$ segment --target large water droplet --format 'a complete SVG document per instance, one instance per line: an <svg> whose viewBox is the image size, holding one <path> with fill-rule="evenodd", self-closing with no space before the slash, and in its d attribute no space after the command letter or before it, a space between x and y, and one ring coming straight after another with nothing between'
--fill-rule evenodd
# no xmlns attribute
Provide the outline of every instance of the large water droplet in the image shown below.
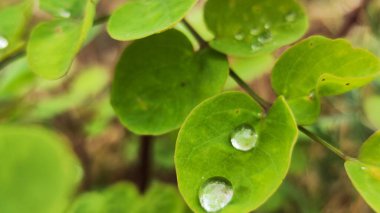
<svg viewBox="0 0 380 213"><path fill-rule="evenodd" d="M208 212L215 212L220 210L224 208L231 200L233 196L233 192L232 185L229 181L224 178L220 177L215 177L208 179L201 187L199 193L199 200L202 207Z"/></svg>
<svg viewBox="0 0 380 213"><path fill-rule="evenodd" d="M259 42L263 44L271 41L272 39L272 35L271 31L267 30L263 32L259 35L258 40Z"/></svg>
<svg viewBox="0 0 380 213"><path fill-rule="evenodd" d="M251 126L247 125L242 125L234 130L231 135L231 142L234 148L235 148L242 151L248 151L255 147L257 143L258 139L258 135L256 131Z"/></svg>
<svg viewBox="0 0 380 213"><path fill-rule="evenodd" d="M70 18L71 17L71 13L70 12L63 9L61 9L61 11L60 9L58 13L59 15L60 16L64 18Z"/></svg>
<svg viewBox="0 0 380 213"><path fill-rule="evenodd" d="M7 39L1 36L0 37L0 49L4 49L8 47L9 43Z"/></svg>
<svg viewBox="0 0 380 213"><path fill-rule="evenodd" d="M236 33L234 37L235 37L235 39L239 41L243 40L245 36L244 35L242 32L237 32L239 33Z"/></svg>
<svg viewBox="0 0 380 213"><path fill-rule="evenodd" d="M285 20L288 22L294 22L296 19L296 13L294 12L289 12L289 13L285 15Z"/></svg>

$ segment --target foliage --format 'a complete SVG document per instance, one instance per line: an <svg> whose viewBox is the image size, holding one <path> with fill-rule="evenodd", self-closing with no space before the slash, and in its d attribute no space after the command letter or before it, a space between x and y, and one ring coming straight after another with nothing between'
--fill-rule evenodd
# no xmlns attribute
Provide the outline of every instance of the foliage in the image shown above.
<svg viewBox="0 0 380 213"><path fill-rule="evenodd" d="M345 122L356 117L344 113L338 118L329 115L325 103L347 96L354 100L352 109L362 108L367 118L364 123L373 129L379 128L378 97L374 91L379 86L376 82L370 85L371 94L364 99L364 106L360 106L359 88L368 85L379 76L380 58L366 49L354 47L346 39L332 39L322 36L311 36L301 39L308 30L308 16L300 3L294 0L209 0L203 5L194 0L131 0L121 5L107 17L101 17L96 11L98 0L39 0L39 12L45 15L37 24L30 22L35 0L21 0L15 3L0 4L0 139L0 212L11 213L25 212L46 213L170 212L177 213L190 211L187 206L194 212L231 212L274 211L290 197L304 211L316 212L300 190L294 188L286 178L292 175L302 175L308 157L303 142L309 138L317 142L345 161L344 166L353 185L368 204L376 211L380 211L380 133L376 132L361 145L359 156L355 159L324 140L333 122ZM100 135L111 146L114 141L126 141L123 159L128 167L138 166L136 174L128 170L127 176L137 176L139 187L130 181L107 186L95 184L73 196L83 175L77 159L62 134L67 134L84 166L84 188L89 180L89 158L81 146L97 149L96 138ZM96 65L84 69L74 63L79 52L101 32L99 25L107 21L107 33L115 40L126 41L137 40L127 44L117 61L110 88L106 70ZM246 84L272 68L270 87L276 94L272 102L263 99ZM151 180L150 173L158 171L176 171L179 193L174 186ZM378 39L378 4L371 2L365 8L372 31L371 38ZM104 128L119 124L126 128L102 136ZM68 128L58 134L48 130L61 125L62 121L68 122ZM243 88L247 93L235 91L223 92L223 89L233 90L236 84ZM74 123L83 119L84 126L78 126ZM151 159L155 168L151 172L149 163ZM124 147L113 147L114 153ZM46 127L35 127L34 122ZM78 113L85 116L74 119ZM86 144L87 137L94 142ZM281 55L277 60L274 51Z"/></svg>

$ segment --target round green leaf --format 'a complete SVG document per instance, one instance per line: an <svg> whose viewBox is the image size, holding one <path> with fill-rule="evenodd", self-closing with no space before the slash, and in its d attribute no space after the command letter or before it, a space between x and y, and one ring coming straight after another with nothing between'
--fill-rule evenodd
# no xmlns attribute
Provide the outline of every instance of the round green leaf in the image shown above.
<svg viewBox="0 0 380 213"><path fill-rule="evenodd" d="M363 107L364 105L364 111L368 120L375 129L380 129L380 96L370 96L364 100Z"/></svg>
<svg viewBox="0 0 380 213"><path fill-rule="evenodd" d="M113 107L116 113L123 124L134 133L156 135L165 133L178 128L182 123L187 115L193 107L206 98L215 94L222 89L228 75L228 64L226 58L222 55L209 49L205 49L195 53L189 40L181 33L175 30L170 30L163 33L159 34L137 41L128 47L123 53L117 66L112 88L111 101Z"/></svg>
<svg viewBox="0 0 380 213"><path fill-rule="evenodd" d="M34 72L42 77L49 79L57 79L65 75L69 69L76 55L82 46L92 25L95 14L95 1L91 0L87 0L83 20L59 19L47 22L44 22L35 27L31 34L27 47L27 56L30 67Z"/></svg>
<svg viewBox="0 0 380 213"><path fill-rule="evenodd" d="M293 111L299 124L311 124L316 120L320 112L320 96L338 95L362 86L370 82L379 74L380 68L380 62L378 58L367 50L354 48L345 40L341 39L332 40L319 36L313 36L299 43L285 52L277 62L272 73L272 85L277 94L284 95Z"/></svg>
<svg viewBox="0 0 380 213"><path fill-rule="evenodd" d="M132 40L142 38L164 30L171 27L185 16L187 11L196 3L196 0L167 0L163 1L151 0L133 0L127 2L127 3L115 11L111 16L107 26L108 31L112 38L119 40Z"/></svg>
<svg viewBox="0 0 380 213"><path fill-rule="evenodd" d="M53 133L43 129L34 127L0 126L0 154L1 158L0 177L0 200L1 212L8 213L33 212L43 213L62 212L66 205L77 184L80 172L78 170L79 166L77 161L67 146L62 138Z"/></svg>
<svg viewBox="0 0 380 213"><path fill-rule="evenodd" d="M227 92L204 101L191 112L180 130L175 151L175 162L178 184L181 193L187 203L194 212L205 212L199 201L198 194L205 182L216 177L228 180L231 184L233 191L232 200L220 212L249 212L257 208L269 198L281 184L289 168L292 152L298 133L296 123L290 110L283 97L278 98L265 117L264 112L258 104L245 94L240 92ZM258 135L257 146L248 151L240 151L231 145L231 134L240 125L248 125L254 127Z"/></svg>
<svg viewBox="0 0 380 213"><path fill-rule="evenodd" d="M380 196L380 130L373 135L362 145L358 159L359 160L354 160L356 159L346 161L345 165L346 171L353 184L366 201L376 212L380 212L380 202L379 204Z"/></svg>
<svg viewBox="0 0 380 213"><path fill-rule="evenodd" d="M33 1L29 0L25 0L18 4L8 6L0 9L0 61L14 52L18 50L23 46L24 42L22 38L24 33L27 28L26 26L30 18L32 12L33 6Z"/></svg>
<svg viewBox="0 0 380 213"><path fill-rule="evenodd" d="M282 46L293 42L300 38L306 31L308 27L308 21L304 11L298 3L294 0L268 0L264 1L256 0L210 0L206 3L205 10L205 20L208 27L215 35L215 39L209 44L217 50L227 54L236 56L247 57L260 53L268 53Z"/></svg>
<svg viewBox="0 0 380 213"><path fill-rule="evenodd" d="M55 16L65 18L69 18L73 17L73 18L82 16L86 3L86 1L82 0L64 0L66 1L58 0L39 0L39 4L40 8L50 13Z"/></svg>
<svg viewBox="0 0 380 213"><path fill-rule="evenodd" d="M129 183L121 182L110 187L101 192L91 192L83 194L79 197L76 200L71 207L69 212L72 213L154 213L158 212L173 213L179 213L184 212L185 207L184 203L175 187L157 182L155 182L150 186L148 190L144 195L140 195L135 185Z"/></svg>

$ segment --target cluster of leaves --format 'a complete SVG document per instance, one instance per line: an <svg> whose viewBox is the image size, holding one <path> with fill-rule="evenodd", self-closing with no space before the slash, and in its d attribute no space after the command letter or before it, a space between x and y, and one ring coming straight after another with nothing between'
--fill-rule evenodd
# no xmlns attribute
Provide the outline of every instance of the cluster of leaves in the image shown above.
<svg viewBox="0 0 380 213"><path fill-rule="evenodd" d="M124 50L115 69L111 92L111 104L121 123L132 132L141 135L161 135L179 129L174 155L179 190L188 206L195 212L206 212L199 199L200 190L209 179L220 178L229 182L233 191L233 197L218 210L222 212L247 212L257 209L278 189L288 172L293 151L300 129L310 136L310 132L300 125L315 124L320 114L321 100L324 96L336 96L371 83L380 73L380 59L364 49L354 48L344 39L333 40L320 36L312 36L293 45L276 61L271 76L272 86L278 97L272 105L267 103L250 90L252 97L242 92L221 92L225 86L229 73L242 87L246 86L232 69L243 70L247 67L267 67L263 61L272 61L271 53L282 46L291 44L301 38L308 28L308 19L302 7L294 0L269 0L265 1L231 0L208 0L205 6L203 28L209 31L208 43L185 21L185 26L172 29L175 24L184 18L190 9L196 4L196 0L134 0L126 3L112 13L107 24L107 30L111 37L117 40L136 40ZM0 183L6 187L0 189L0 206L5 208L5 212L21 212L31 210L38 212L62 211L67 205L81 175L78 163L58 136L40 128L5 126L0 128L0 151L6 160L0 174ZM72 0L63 2L56 0L40 0L40 8L52 16L51 20L38 24L32 31L26 46L27 63L33 72L46 79L59 79L68 72L75 57L89 35L95 16L96 0ZM186 212L185 204L175 196L175 189L155 183L142 198L132 184L124 183L102 191L83 194L70 207L70 212L153 212L158 208L167 212ZM344 156L346 171L355 187L374 210L380 211L380 134L376 133L362 145L358 159ZM18 5L9 6L0 11L0 17L8 21L0 23L0 36L8 42L7 48L0 48L0 59L13 55L24 46L23 31L31 14L33 1L26 0ZM231 134L241 125L253 126L258 136L257 145L252 149L244 152L231 145ZM84 99L73 95L59 99L58 105L65 101ZM14 20L12 15L16 12L23 15ZM81 87L73 85L73 94ZM26 181L31 188L24 190ZM143 205L143 201L150 202L149 206ZM311 136L316 141L320 138Z"/></svg>

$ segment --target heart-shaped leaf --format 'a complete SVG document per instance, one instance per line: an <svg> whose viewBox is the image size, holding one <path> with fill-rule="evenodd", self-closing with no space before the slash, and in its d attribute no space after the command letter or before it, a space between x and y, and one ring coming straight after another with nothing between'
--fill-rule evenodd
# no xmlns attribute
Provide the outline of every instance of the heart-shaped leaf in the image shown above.
<svg viewBox="0 0 380 213"><path fill-rule="evenodd" d="M21 48L24 44L22 37L24 32L27 27L26 26L30 18L33 6L33 1L29 0L25 0L18 4L8 6L0 9L0 61L13 53Z"/></svg>
<svg viewBox="0 0 380 213"><path fill-rule="evenodd" d="M359 160L354 159L346 161L345 166L347 173L355 187L363 197L366 201L376 212L380 212L380 147L380 131L379 131L373 135L362 145L358 159Z"/></svg>
<svg viewBox="0 0 380 213"><path fill-rule="evenodd" d="M333 40L318 36L313 36L299 43L285 52L277 62L272 73L272 85L277 94L284 95L293 111L298 123L303 125L313 123L317 118L320 112L320 97L325 96L338 95L362 86L370 82L379 74L380 68L380 62L378 58L367 50L353 48L346 40L340 39Z"/></svg>
<svg viewBox="0 0 380 213"><path fill-rule="evenodd" d="M0 171L0 200L1 212L11 213L28 212L48 213L55 212L62 212L66 206L78 182L80 175L79 164L68 146L62 138L53 133L43 129L34 127L0 126L0 156L2 157Z"/></svg>
<svg viewBox="0 0 380 213"><path fill-rule="evenodd" d="M306 31L308 27L308 21L304 11L298 3L294 0L267 0L263 1L259 0L210 0L206 2L205 11L205 20L208 27L215 35L215 39L209 44L217 50L227 54L236 56L247 57L260 53L268 53L282 46L293 42L300 38Z"/></svg>
<svg viewBox="0 0 380 213"><path fill-rule="evenodd" d="M279 187L287 173L290 163L291 155L298 133L296 124L291 111L283 97L279 97L266 115L259 105L246 94L239 92L227 92L204 101L191 112L180 130L177 141L175 153L175 162L178 184L181 193L190 208L195 212L218 211L226 213L249 212L255 209L265 202L275 191Z"/></svg>
<svg viewBox="0 0 380 213"><path fill-rule="evenodd" d="M193 107L206 98L215 94L222 89L228 75L228 64L226 58L222 55L209 49L205 49L195 53L189 40L181 32L174 30L170 30L163 33L152 36L135 42L126 49L121 57L117 67L112 88L111 101L116 113L123 124L129 129L135 133L140 134L149 134L156 135L165 133L178 128L182 123L187 115Z"/></svg>
<svg viewBox="0 0 380 213"><path fill-rule="evenodd" d="M187 11L196 3L196 0L167 0L163 1L151 0L132 0L113 12L108 23L107 28L109 33L114 39L121 40L132 40L142 38L164 30L171 27L185 16Z"/></svg>
<svg viewBox="0 0 380 213"><path fill-rule="evenodd" d="M95 14L96 1L92 0L87 0L83 20L63 19L59 19L42 23L37 26L32 32L27 47L27 55L30 67L34 72L42 77L49 79L57 79L65 75L69 69L76 55L82 46L92 25Z"/></svg>

